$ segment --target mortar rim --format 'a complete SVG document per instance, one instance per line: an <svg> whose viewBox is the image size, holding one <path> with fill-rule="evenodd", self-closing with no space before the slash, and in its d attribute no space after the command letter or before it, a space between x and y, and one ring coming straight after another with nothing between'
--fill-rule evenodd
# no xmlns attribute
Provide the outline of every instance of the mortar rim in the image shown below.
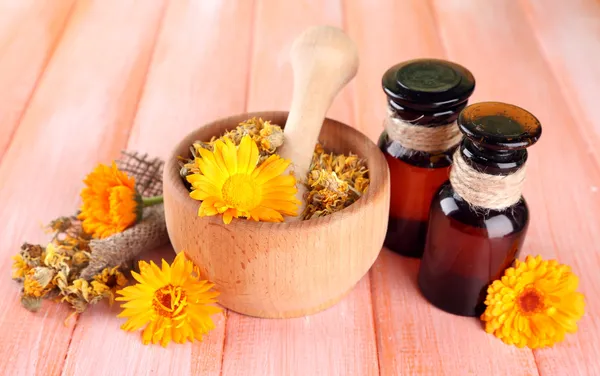
<svg viewBox="0 0 600 376"><path fill-rule="evenodd" d="M362 132L342 122L326 117L323 123L329 123L343 128L348 132L354 133L358 138L362 138L366 143L370 157L366 158L353 149L352 152L366 159L370 182L368 191L351 205L339 211L326 216L293 222L260 222L235 218L226 226L220 216L200 217L196 216L196 220L206 221L210 225L232 227L240 227L248 230L265 231L289 231L299 229L309 229L325 226L329 223L343 221L346 217L358 215L372 202L378 200L385 191L384 186L389 183L389 171L373 177L371 172L378 170L371 167L379 164L387 166L387 161L377 145ZM179 174L178 156L188 154L190 145L199 138L195 137L202 129L218 123L230 123L236 126L242 121L254 117L261 117L267 121L271 117L280 117L287 119L290 111L255 111L235 114L210 121L191 131L175 145L165 163L163 175L163 184L170 184L175 181L172 193L174 199L186 206L193 206L196 212L200 204L197 200L192 199ZM283 129L285 124L279 124Z"/></svg>

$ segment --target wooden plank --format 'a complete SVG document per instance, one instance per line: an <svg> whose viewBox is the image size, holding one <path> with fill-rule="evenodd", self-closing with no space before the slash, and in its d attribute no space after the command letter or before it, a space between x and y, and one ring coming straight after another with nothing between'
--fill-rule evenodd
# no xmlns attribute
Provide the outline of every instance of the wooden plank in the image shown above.
<svg viewBox="0 0 600 376"><path fill-rule="evenodd" d="M381 87L381 78L385 71L392 66L402 61L418 58L444 58L444 50L438 37L434 18L428 2L417 0L385 1L351 0L346 3L345 13L347 29L350 35L357 44L360 54L360 67L355 81L356 87L356 103L355 107L356 121L362 131L376 142L383 130L383 122L386 112L386 98Z"/></svg>
<svg viewBox="0 0 600 376"><path fill-rule="evenodd" d="M330 309L310 316L283 320L250 318L230 311L228 317L223 365L223 375L324 375L379 375L371 309L369 278L362 279L356 287L346 298Z"/></svg>
<svg viewBox="0 0 600 376"><path fill-rule="evenodd" d="M543 55L523 11L517 2L497 2L493 6L477 1L434 1L441 30L450 57L457 59L472 69L478 79L475 100L500 100L519 105L529 110L539 118L545 128L539 143L532 147L528 163L528 176L524 193L531 211L531 223L524 254L540 254L546 258L555 258L571 266L580 279L580 289L587 297L586 314L579 324L580 329L576 335L567 336L566 340L553 348L534 352L541 375L600 375L600 363L588 360L600 358L600 332L598 315L600 311L600 292L597 287L597 271L600 266L600 260L597 245L600 240L600 197L594 188L600 186L600 176L595 161L586 151L585 136L575 124L579 118L570 113L565 98Z"/></svg>
<svg viewBox="0 0 600 376"><path fill-rule="evenodd" d="M73 5L73 0L57 0L59 1L18 2L0 2L0 86L2 90L0 94L0 161L20 120L37 82L51 56L57 42L61 36Z"/></svg>
<svg viewBox="0 0 600 376"><path fill-rule="evenodd" d="M5 44L10 42L18 29L20 23L30 15L36 12L39 5L39 1L33 0L24 0L20 1L10 0L2 0L0 3L0 48L2 48Z"/></svg>
<svg viewBox="0 0 600 376"><path fill-rule="evenodd" d="M249 65L240 62L248 61L251 34L252 2L225 1L218 4L188 0L171 2L166 14L142 98L127 148L145 152L165 159L176 143L192 130L213 119L244 111L246 90L231 90L247 77ZM120 374L137 375L150 373L188 375L218 375L220 371L225 330L225 315L215 316L217 327L200 343L181 345L171 343L166 351L159 346L142 346L139 333L128 333L118 329L124 320L115 317L120 310L116 305L112 310L103 308L82 316L74 333L66 369L67 373L76 371L82 374L109 374L117 364L121 369ZM163 258L171 262L175 254L170 246L141 256L146 260L150 258L158 261ZM88 339L103 337L102 344ZM90 357L89 353L96 353L96 357Z"/></svg>
<svg viewBox="0 0 600 376"><path fill-rule="evenodd" d="M23 241L40 242L47 240L39 225L61 215L72 213L77 207L82 178L99 162L116 156L125 143L134 116L154 42L153 37L162 13L163 2L142 3L126 0L117 8L108 2L79 1L63 37L39 85L27 111L0 166L0 219L4 224L0 230L0 275L9 276L12 261L9 257L17 252ZM0 362L0 375L60 374L73 329L62 324L69 313L66 305L46 302L38 314L30 313L20 306L17 283L1 283L0 288L5 304L0 306L0 331L4 339L0 342L0 356L11 361ZM95 343L102 342L102 336L85 340ZM97 354L89 353L88 358L94 358Z"/></svg>
<svg viewBox="0 0 600 376"><path fill-rule="evenodd" d="M373 375L378 373L368 277L364 278L346 298L327 311L304 318L285 320L261 320L229 312L226 332L225 349L223 360L223 375ZM339 2L321 1L306 1L284 2L272 0L258 1L252 62L252 73L249 90L248 107L249 111L279 109L287 110L291 102L292 82L291 68L289 64L289 49L293 41L306 27L317 24L342 25L342 14ZM347 87L337 99L329 113L331 117L352 124L352 87Z"/></svg>
<svg viewBox="0 0 600 376"><path fill-rule="evenodd" d="M381 374L421 374L425 375L482 374L537 374L531 351L519 352L490 340L475 319L457 317L442 312L425 301L416 285L418 261L398 256L384 249L371 273ZM391 66L405 60L424 57L445 58L445 50L438 34L435 15L429 3L418 0L388 1L372 2L364 0L354 0L346 11L350 34L359 44L363 58L362 69L357 78L357 91L359 95L357 103L358 123L372 124L370 136L374 139L379 136L386 111L386 100L381 87L381 76ZM465 341L465 332L469 337Z"/></svg>
<svg viewBox="0 0 600 376"><path fill-rule="evenodd" d="M289 60L290 48L295 38L307 27L322 24L327 24L342 27L341 9L339 2L314 0L296 1L292 3L270 0L266 0L257 2L257 17L254 29L256 38L253 43L252 68L249 78L247 111L266 111L277 110L288 111L291 103L293 84L292 72ZM353 104L353 81L343 89L333 103L327 116L339 121L355 126L353 122L353 112L348 110Z"/></svg>
<svg viewBox="0 0 600 376"><path fill-rule="evenodd" d="M536 0L523 0L522 3L535 32L536 37L551 68L574 118L579 132L585 135L587 153L592 154L600 163L600 124L597 119L598 95L600 83L600 2L593 0L582 0L565 2L557 1L551 2L551 7L547 2Z"/></svg>

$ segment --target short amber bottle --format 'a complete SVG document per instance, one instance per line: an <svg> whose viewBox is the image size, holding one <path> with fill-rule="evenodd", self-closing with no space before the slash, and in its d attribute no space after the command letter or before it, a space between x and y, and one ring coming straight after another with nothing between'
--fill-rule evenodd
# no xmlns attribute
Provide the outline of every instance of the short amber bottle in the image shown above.
<svg viewBox="0 0 600 376"><path fill-rule="evenodd" d="M383 76L382 85L387 98L388 115L384 124L385 129L379 138L379 147L384 152L390 169L391 185L391 197L388 229L384 245L390 250L405 256L421 258L423 251L430 205L432 197L439 187L447 180L453 154L461 138L456 122L459 113L466 105L475 87L474 76L465 68L449 61L433 59L417 59L398 64L388 69ZM399 121L408 132L403 134L392 130Z"/></svg>
<svg viewBox="0 0 600 376"><path fill-rule="evenodd" d="M529 211L521 192L527 153L526 148L536 142L541 135L541 124L532 114L516 106L495 102L484 102L470 105L463 110L458 119L458 124L465 137L457 152L449 181L442 186L432 200L426 244L418 276L418 285L425 298L439 308L450 313L465 316L479 316L485 309L484 302L489 284L500 277L518 256L523 245L529 221ZM472 175L467 179L463 178L467 173Z"/></svg>

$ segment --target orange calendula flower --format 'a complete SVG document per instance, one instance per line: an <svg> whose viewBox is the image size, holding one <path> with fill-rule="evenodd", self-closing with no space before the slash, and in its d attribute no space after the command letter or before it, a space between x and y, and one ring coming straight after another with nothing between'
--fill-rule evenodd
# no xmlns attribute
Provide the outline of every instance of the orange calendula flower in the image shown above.
<svg viewBox="0 0 600 376"><path fill-rule="evenodd" d="M542 260L540 256L534 257L528 256L524 262L517 260L515 266L507 269L504 276L490 285L485 303L487 307L481 318L485 323L485 331L493 334L507 344L523 347L535 348L550 347L564 339L566 333L574 333L577 329L577 321L583 316L585 303L583 294L576 292L578 285L578 277L573 274L568 266L559 264L556 260Z"/></svg>
<svg viewBox="0 0 600 376"><path fill-rule="evenodd" d="M118 169L114 162L111 166L99 165L83 180L87 187L82 190L81 195L83 202L79 216L82 221L82 225L85 232L90 234L95 238L105 238L125 230L141 218L142 200L135 188L135 179L126 174Z"/></svg>
<svg viewBox="0 0 600 376"><path fill-rule="evenodd" d="M135 285L129 286L117 292L120 296L115 300L127 302L121 306L124 310L117 316L129 318L120 328L127 331L136 331L144 327L142 338L144 344L159 343L165 348L171 341L183 344L187 341L202 340L202 336L216 327L210 315L221 312L221 308L211 305L216 302L219 292L212 290L214 284L200 278L197 270L191 261L186 259L184 252L179 252L171 266L163 259L161 269L153 262L147 263L143 261L139 262L140 274L132 272L133 277L139 282Z"/></svg>
<svg viewBox="0 0 600 376"><path fill-rule="evenodd" d="M291 162L281 158L275 154L271 155L258 166L259 150L254 140L248 135L243 137L238 148L229 138L215 141L213 152L200 148L199 152L202 158L196 158L195 163L201 172L186 176L193 189L189 196L194 199L202 201L198 212L198 216L210 216L222 214L224 223L228 224L235 218L242 217L258 221L283 222L283 215L295 216L300 203L295 196L297 191L295 178L292 174L282 175Z"/></svg>

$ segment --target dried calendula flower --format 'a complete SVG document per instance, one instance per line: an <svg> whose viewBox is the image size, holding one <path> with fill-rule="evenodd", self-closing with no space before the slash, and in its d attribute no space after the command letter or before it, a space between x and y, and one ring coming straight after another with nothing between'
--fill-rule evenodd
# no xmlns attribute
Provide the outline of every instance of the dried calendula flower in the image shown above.
<svg viewBox="0 0 600 376"><path fill-rule="evenodd" d="M12 257L14 261L13 264L13 271L12 278L20 282L24 280L25 276L29 271L32 267L24 260L21 254L18 254Z"/></svg>
<svg viewBox="0 0 600 376"><path fill-rule="evenodd" d="M49 243L46 248L44 260L44 264L51 267L54 267L67 262L69 258L64 252L53 243Z"/></svg>
<svg viewBox="0 0 600 376"><path fill-rule="evenodd" d="M75 280L63 289L63 301L67 302L74 308L76 312L80 313L86 310L89 304L95 304L103 299L108 298L111 305L114 301L116 291L123 288L127 284L127 280L123 274L119 271L118 266L110 269L106 268L99 274L95 276L91 282L81 278Z"/></svg>
<svg viewBox="0 0 600 376"><path fill-rule="evenodd" d="M40 298L47 294L54 286L52 282L55 272L53 269L45 267L35 267L27 272L24 279L23 288L24 295L31 297Z"/></svg>
<svg viewBox="0 0 600 376"><path fill-rule="evenodd" d="M128 281L126 277L119 271L119 267L114 267L110 269L106 268L99 274L94 277L92 282L91 282L95 290L102 293L106 298L107 296L111 305L114 301L116 291L126 286Z"/></svg>
<svg viewBox="0 0 600 376"><path fill-rule="evenodd" d="M36 245L27 243L24 243L21 247L20 255L25 262L31 267L35 267L43 265L43 260L45 256L45 248L40 245Z"/></svg>
<svg viewBox="0 0 600 376"><path fill-rule="evenodd" d="M280 126L273 124L269 121L254 117L241 123L234 129L225 133L219 137L213 137L209 142L195 141L190 150L193 158L182 162L180 174L182 179L191 174L196 174L201 173L194 159L201 157L200 150L206 150L213 152L216 141L224 142L226 138L230 140L237 146L240 145L243 137L248 136L256 143L259 153L258 164L260 164L276 152L277 148L283 145L284 139L283 131Z"/></svg>
<svg viewBox="0 0 600 376"><path fill-rule="evenodd" d="M368 171L365 161L353 154L345 155L335 155L331 153L325 153L322 145L318 144L315 149L311 167L306 184L308 186L307 205L303 214L303 219L307 219L329 215L348 206L353 203L365 193L369 185Z"/></svg>

